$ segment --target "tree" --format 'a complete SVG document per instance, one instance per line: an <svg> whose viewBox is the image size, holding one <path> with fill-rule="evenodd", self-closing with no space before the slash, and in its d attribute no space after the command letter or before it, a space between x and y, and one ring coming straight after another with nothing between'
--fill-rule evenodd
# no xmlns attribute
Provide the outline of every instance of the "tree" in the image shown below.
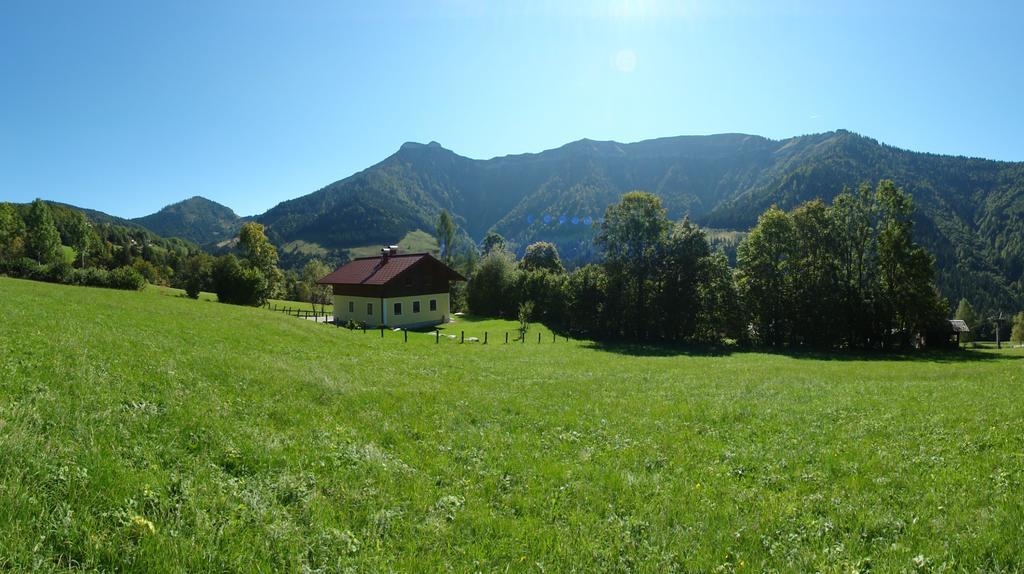
<svg viewBox="0 0 1024 574"><path fill-rule="evenodd" d="M250 222L243 225L239 233L239 247L250 267L260 273L264 279L264 291L257 295L258 305L262 304L278 290L284 279L283 274L277 266L278 260L278 253L267 237L261 224Z"/></svg>
<svg viewBox="0 0 1024 574"><path fill-rule="evenodd" d="M659 314L654 322L658 325L662 337L672 340L692 338L696 332L699 307L698 285L701 278L701 270L702 260L710 255L710 248L704 232L687 218L675 225L667 237L661 250L661 260L655 271L657 289L655 299Z"/></svg>
<svg viewBox="0 0 1024 574"><path fill-rule="evenodd" d="M518 273L513 255L505 251L495 250L484 255L468 283L466 297L469 308L474 314L486 316L498 316L513 317L516 311L516 304L514 294L514 287Z"/></svg>
<svg viewBox="0 0 1024 574"><path fill-rule="evenodd" d="M448 211L443 209L439 216L436 228L436 234L440 244L442 260L448 265L452 265L452 256L454 248L453 244L457 229Z"/></svg>
<svg viewBox="0 0 1024 574"><path fill-rule="evenodd" d="M526 271L537 270L545 270L557 273L564 273L565 269L560 259L557 249L554 244L547 242L537 242L528 246L520 263L521 268Z"/></svg>
<svg viewBox="0 0 1024 574"><path fill-rule="evenodd" d="M624 195L618 203L608 207L599 233L595 241L603 250L605 259L604 263L609 282L609 292L620 293L622 298L612 301L614 310L621 317L632 317L631 334L637 338L644 338L648 327L650 281L657 263L659 251L671 225L658 197L646 192L634 191Z"/></svg>
<svg viewBox="0 0 1024 574"><path fill-rule="evenodd" d="M27 229L25 243L25 255L44 265L57 263L63 261L60 236L54 222L50 208L42 199L36 199L31 205L26 221Z"/></svg>
<svg viewBox="0 0 1024 574"><path fill-rule="evenodd" d="M699 301L696 332L694 334L694 340L706 342L719 342L724 336L736 339L745 339L745 325L732 271L729 265L728 259L724 252L719 251L701 260L700 277L698 284L698 297Z"/></svg>
<svg viewBox="0 0 1024 574"><path fill-rule="evenodd" d="M318 281L328 275L332 271L327 265L318 259L312 259L303 267L301 280L305 287L314 310L316 312L316 305L320 304L322 313L331 299L332 291L330 286L318 283Z"/></svg>
<svg viewBox="0 0 1024 574"><path fill-rule="evenodd" d="M965 298L961 298L955 316L956 319L963 320L967 326L972 331L961 333L960 341L965 343L974 342L973 331L977 329L982 323L982 318Z"/></svg>
<svg viewBox="0 0 1024 574"><path fill-rule="evenodd" d="M79 256L81 269L86 267L86 257L88 252L93 245L98 242L98 238L91 224L83 213L76 211L70 218L66 227L70 244L77 252Z"/></svg>
<svg viewBox="0 0 1024 574"><path fill-rule="evenodd" d="M519 324L519 338L516 340L521 340L525 341L526 336L529 329L534 307L534 303L531 301L525 301L519 304L517 316Z"/></svg>
<svg viewBox="0 0 1024 574"><path fill-rule="evenodd" d="M568 277L565 291L566 297L568 327L572 332L586 336L596 337L604 332L603 326L604 308L607 286L607 279L604 270L601 266L591 264L575 269Z"/></svg>
<svg viewBox="0 0 1024 574"><path fill-rule="evenodd" d="M849 332L839 311L844 305L841 288L842 271L839 262L842 256L840 233L829 209L820 199L800 205L789 214L793 227L791 259L788 263L791 275L791 336L794 343L827 348L837 346Z"/></svg>
<svg viewBox="0 0 1024 574"><path fill-rule="evenodd" d="M1010 338L1011 343L1017 346L1024 345L1024 312L1020 312L1014 318L1012 330Z"/></svg>
<svg viewBox="0 0 1024 574"><path fill-rule="evenodd" d="M872 334L878 330L875 320L875 302L877 298L877 243L876 226L877 214L876 197L870 185L866 183L861 185L855 193L846 188L834 199L831 214L838 237L838 264L840 275L839 293L841 301L839 313L847 331L846 340L850 345L863 346L868 343Z"/></svg>
<svg viewBox="0 0 1024 574"><path fill-rule="evenodd" d="M0 204L0 261L12 261L22 256L25 244L25 233L24 222L12 204L4 202Z"/></svg>
<svg viewBox="0 0 1024 574"><path fill-rule="evenodd" d="M212 289L212 280L211 275L213 270L214 262L213 257L205 253L199 253L186 259L182 271L186 293L190 298L197 299L201 291Z"/></svg>
<svg viewBox="0 0 1024 574"><path fill-rule="evenodd" d="M485 237L481 245L481 252L485 255L494 250L503 250L507 249L507 244L504 238L496 232L490 230Z"/></svg>
<svg viewBox="0 0 1024 574"><path fill-rule="evenodd" d="M878 225L879 295L880 322L883 327L883 340L891 347L893 334L898 335L897 343L908 346L913 336L933 329L935 324L943 320L946 314L946 305L939 295L934 285L934 259L928 252L913 242L913 203L911 197L900 189L890 180L882 180L877 186L876 193L880 217Z"/></svg>
<svg viewBox="0 0 1024 574"><path fill-rule="evenodd" d="M795 232L791 218L774 205L759 217L757 225L737 248L737 288L753 327L757 341L772 346L781 345L788 341L792 311L791 250Z"/></svg>
<svg viewBox="0 0 1024 574"><path fill-rule="evenodd" d="M243 267L234 255L229 254L216 259L212 271L212 281L214 290L220 302L242 305L258 306L264 303L267 290L266 278L255 266Z"/></svg>

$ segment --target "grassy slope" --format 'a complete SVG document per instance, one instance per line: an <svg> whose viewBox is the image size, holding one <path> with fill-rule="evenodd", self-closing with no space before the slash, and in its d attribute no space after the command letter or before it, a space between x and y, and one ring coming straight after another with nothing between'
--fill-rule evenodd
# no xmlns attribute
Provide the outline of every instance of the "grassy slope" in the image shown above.
<svg viewBox="0 0 1024 574"><path fill-rule="evenodd" d="M397 244L402 252L429 252L436 256L439 252L439 243L433 236L424 231L418 229L413 231L408 232ZM368 246L354 247L347 250L350 258L378 256L383 245L370 245Z"/></svg>
<svg viewBox="0 0 1024 574"><path fill-rule="evenodd" d="M662 356L650 349L597 349L586 343L462 345L411 332L407 345L398 333L354 333L268 312L169 297L0 279L0 570L69 566L156 571L298 571L304 568L422 571L548 571L764 569L842 571L870 562L877 571L923 568L1020 569L1024 519L1020 491L1024 462L1021 352L991 351L890 360L822 359L751 353L722 356ZM510 323L466 321L449 329L502 329Z"/></svg>

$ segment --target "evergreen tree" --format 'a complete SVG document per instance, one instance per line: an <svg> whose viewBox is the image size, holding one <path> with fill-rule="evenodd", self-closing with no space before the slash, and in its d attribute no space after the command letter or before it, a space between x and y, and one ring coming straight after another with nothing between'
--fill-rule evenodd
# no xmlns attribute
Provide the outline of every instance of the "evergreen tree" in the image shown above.
<svg viewBox="0 0 1024 574"><path fill-rule="evenodd" d="M54 222L50 208L42 199L36 199L31 205L26 221L25 255L44 265L57 263L63 260L62 256L60 236Z"/></svg>

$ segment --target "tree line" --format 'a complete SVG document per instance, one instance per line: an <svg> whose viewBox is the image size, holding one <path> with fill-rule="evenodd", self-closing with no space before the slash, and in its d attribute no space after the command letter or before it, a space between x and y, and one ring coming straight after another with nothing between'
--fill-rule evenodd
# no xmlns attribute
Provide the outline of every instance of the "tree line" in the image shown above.
<svg viewBox="0 0 1024 574"><path fill-rule="evenodd" d="M252 222L242 227L236 240L238 255L232 253L216 256L205 253L194 243L176 238L162 238L142 228L108 223L93 223L79 210L38 199L27 205L0 203L0 273L29 279L68 284L138 290L148 283L184 289L190 297L197 298L202 290L216 293L221 302L261 306L269 297L303 301L323 306L329 303L329 292L315 282L331 271L326 264L313 259L300 271L282 271L278 266L277 250L268 240L261 225Z"/></svg>
<svg viewBox="0 0 1024 574"><path fill-rule="evenodd" d="M934 258L913 240L913 199L886 179L873 188L866 184L855 190L844 189L830 205L814 200L787 212L771 206L738 245L734 269L722 251L712 250L705 232L687 219L672 223L656 195L632 191L608 208L595 241L603 255L602 261L565 272L553 244L532 244L518 262L499 236L489 235L481 249L486 253L475 267L465 295L471 313L518 318L520 304L530 302L536 320L578 335L605 340L715 342L727 340L773 347L891 349L949 342L948 305L936 289Z"/></svg>

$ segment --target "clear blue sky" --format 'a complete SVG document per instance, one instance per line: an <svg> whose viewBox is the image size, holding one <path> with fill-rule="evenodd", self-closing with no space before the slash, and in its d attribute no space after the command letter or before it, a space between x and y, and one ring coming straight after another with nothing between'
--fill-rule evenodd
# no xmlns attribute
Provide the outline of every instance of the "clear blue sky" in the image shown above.
<svg viewBox="0 0 1024 574"><path fill-rule="evenodd" d="M280 201L308 193L386 158L405 141L436 141L463 155L478 158L548 149L581 138L633 141L669 135L744 132L775 138L846 128L906 149L1024 161L1024 3L906 2L753 2L625 0L559 1L280 2L195 0L152 1L4 0L0 5L0 200L27 201L40 196L133 218L193 195L203 195L247 215L262 212Z"/></svg>

